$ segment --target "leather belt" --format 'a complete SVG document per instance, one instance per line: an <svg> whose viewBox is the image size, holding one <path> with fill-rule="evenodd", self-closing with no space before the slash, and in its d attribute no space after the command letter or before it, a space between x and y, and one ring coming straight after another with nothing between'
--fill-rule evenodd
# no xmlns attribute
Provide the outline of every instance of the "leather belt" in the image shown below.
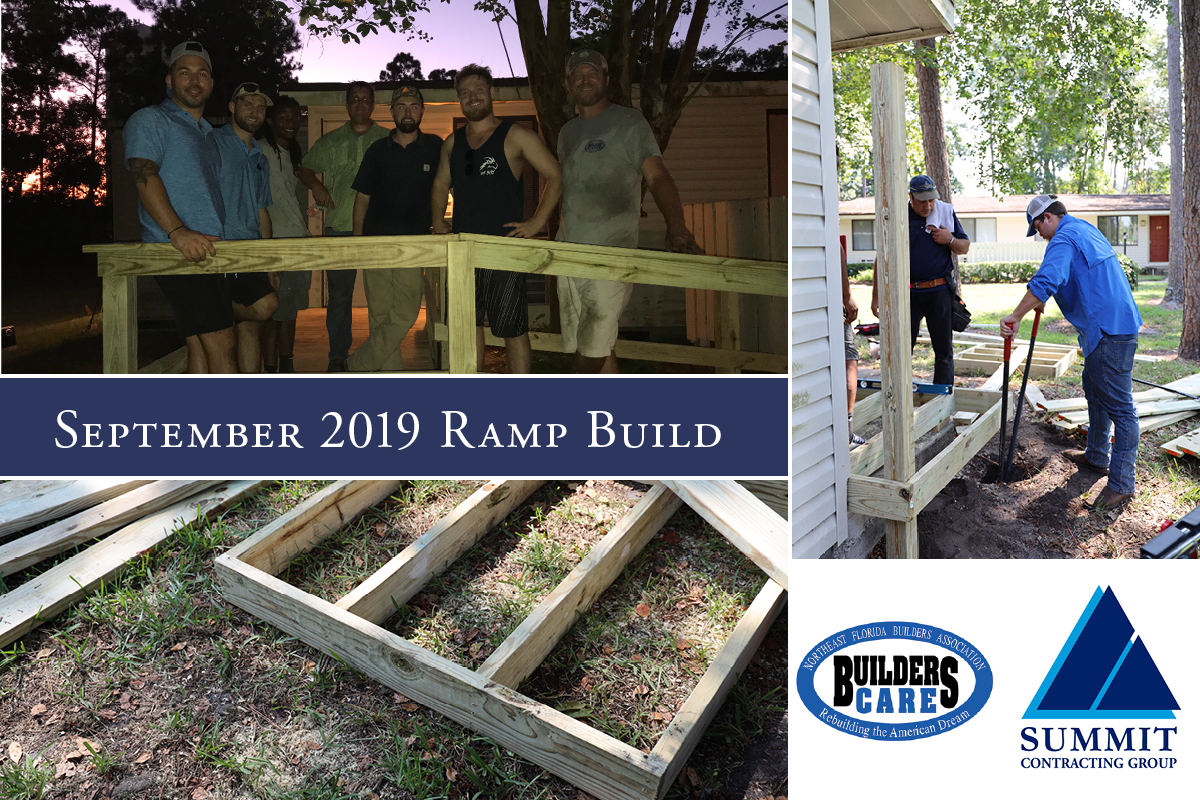
<svg viewBox="0 0 1200 800"><path fill-rule="evenodd" d="M910 289L928 289L947 284L947 281L945 277L941 277L930 281L914 282L910 284Z"/></svg>

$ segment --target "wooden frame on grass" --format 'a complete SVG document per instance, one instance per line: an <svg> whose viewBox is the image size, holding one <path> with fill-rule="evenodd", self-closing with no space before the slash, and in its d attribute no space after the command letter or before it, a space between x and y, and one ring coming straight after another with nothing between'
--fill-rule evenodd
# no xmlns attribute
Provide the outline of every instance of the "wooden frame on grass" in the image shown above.
<svg viewBox="0 0 1200 800"><path fill-rule="evenodd" d="M604 800L655 800L665 795L737 677L749 661L786 601L787 556L783 548L783 520L734 482L686 481L655 485L531 613L476 671L450 661L379 627L379 623L536 490L542 481L491 481L337 604L319 599L276 578L293 557L312 548L347 521L395 490L394 482L342 481L330 486L216 559L216 571L228 600L319 649L331 653L371 677L475 731ZM769 579L652 751L645 753L515 691L588 607L617 577L684 501L705 517L719 520L718 528L777 581Z"/></svg>

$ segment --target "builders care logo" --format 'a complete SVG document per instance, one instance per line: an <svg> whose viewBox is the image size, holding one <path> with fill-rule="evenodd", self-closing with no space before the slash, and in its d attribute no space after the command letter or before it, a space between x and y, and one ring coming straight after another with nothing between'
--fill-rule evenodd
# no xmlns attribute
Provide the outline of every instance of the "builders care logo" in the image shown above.
<svg viewBox="0 0 1200 800"><path fill-rule="evenodd" d="M1141 636L1137 634L1111 587L1103 590L1098 586L1024 714L1024 720L1088 721L1084 724L1030 725L1020 729L1021 766L1026 769L1171 769L1176 766L1179 728L1174 714L1180 707Z"/></svg>
<svg viewBox="0 0 1200 800"><path fill-rule="evenodd" d="M825 724L849 734L865 738L892 741L912 740L944 733L975 717L989 698L994 684L990 665L974 646L959 636L939 628L907 622L875 622L836 632L812 648L802 661L797 677L798 694L810 712Z"/></svg>

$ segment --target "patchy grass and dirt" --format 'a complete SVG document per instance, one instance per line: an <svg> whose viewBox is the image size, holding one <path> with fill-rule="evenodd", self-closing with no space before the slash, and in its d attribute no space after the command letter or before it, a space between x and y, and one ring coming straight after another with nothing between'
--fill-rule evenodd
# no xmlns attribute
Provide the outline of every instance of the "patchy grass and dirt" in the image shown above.
<svg viewBox="0 0 1200 800"><path fill-rule="evenodd" d="M1041 414L1035 415L1024 405L1010 483L996 483L999 443L996 435L917 517L922 557L1043 558L1138 558L1140 546L1158 533L1163 520L1179 518L1200 505L1200 461L1190 457L1176 459L1160 449L1158 445L1200 427L1200 416L1141 435L1135 478L1137 490L1134 500L1118 511L1089 512L1082 504L1105 487L1107 478L1080 468L1058 455L1064 449L1087 446L1085 434L1063 434ZM1143 277L1135 296L1144 321L1137 352L1165 357L1161 362L1135 362L1133 377L1162 385L1200 371L1200 363L1177 359L1183 312L1161 306L1166 281ZM975 324L994 325L1016 305L1025 290L1024 284L967 284L963 292ZM1074 330L1051 300L1039 326L1038 341L1076 343ZM1081 360L1057 380L1033 380L1047 399L1081 397ZM918 344L913 353L913 374L927 380L933 373L932 347ZM877 378L880 360L871 357L863 339L860 375ZM851 287L869 319L870 284ZM955 377L959 386L977 386L987 378L981 375ZM1029 338L1033 314L1023 320L1021 338ZM1020 390L1020 372L1013 376L1012 391ZM998 335L998 327L980 328L976 332Z"/></svg>
<svg viewBox="0 0 1200 800"><path fill-rule="evenodd" d="M319 481L275 484L214 523L184 529L162 548L136 562L121 578L0 654L0 799L49 796L90 800L133 796L175 798L479 798L580 800L588 795L481 737L223 601L213 571L213 558L320 488ZM677 513L520 690L648 750L762 583L762 574L693 513ZM452 659L474 668L645 491L645 485L612 481L548 482L386 625ZM786 796L786 614L781 615L668 796L761 800ZM291 567L283 577L319 596L340 596L424 531L475 488L476 483L413 482ZM4 591L30 578L29 572L10 576Z"/></svg>

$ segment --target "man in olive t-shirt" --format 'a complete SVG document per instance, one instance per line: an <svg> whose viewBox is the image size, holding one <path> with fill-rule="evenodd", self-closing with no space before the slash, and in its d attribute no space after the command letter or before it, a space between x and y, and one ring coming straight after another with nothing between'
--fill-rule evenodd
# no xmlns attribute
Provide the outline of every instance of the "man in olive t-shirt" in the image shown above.
<svg viewBox="0 0 1200 800"><path fill-rule="evenodd" d="M353 209L356 193L352 186L365 152L373 143L390 135L390 131L372 121L371 116L375 106L373 86L361 81L350 83L346 93L346 104L349 120L345 125L319 138L305 156L297 174L300 181L312 191L316 203L326 209L325 236L351 236L353 231ZM328 372L345 371L352 339L352 308L356 269L328 270L329 295L326 316L326 324L330 345ZM324 182L316 176L324 172Z"/></svg>
<svg viewBox="0 0 1200 800"><path fill-rule="evenodd" d="M563 170L562 226L558 238L567 242L633 248L637 247L643 177L667 223L666 249L674 252L703 253L686 227L679 192L665 165L649 125L638 110L614 104L607 98L608 70L605 58L594 49L574 52L567 61L565 83L571 101L580 113L560 130L557 154ZM619 317L632 292L632 285L615 281L561 277L558 281L564 352L577 352L576 366L578 373L618 372L613 350L617 338Z"/></svg>

